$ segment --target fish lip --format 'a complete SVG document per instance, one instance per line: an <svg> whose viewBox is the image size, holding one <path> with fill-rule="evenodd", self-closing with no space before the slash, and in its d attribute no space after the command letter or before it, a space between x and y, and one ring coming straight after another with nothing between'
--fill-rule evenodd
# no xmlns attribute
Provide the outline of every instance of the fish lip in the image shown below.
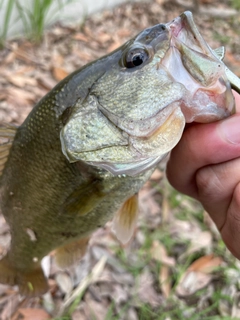
<svg viewBox="0 0 240 320"><path fill-rule="evenodd" d="M144 158L136 161L121 163L107 162L100 162L88 161L86 162L90 165L99 167L111 173L115 176L122 175L131 176L133 177L153 168L164 158L168 155L168 152L161 155L154 157L150 157Z"/></svg>
<svg viewBox="0 0 240 320"><path fill-rule="evenodd" d="M186 11L181 14L181 15L165 25L168 30L172 39L171 44L175 46L175 42L174 39L175 39L188 45L188 39L181 39L182 34L184 30L191 33L195 42L196 43L197 43L200 48L203 52L205 54L212 56L212 51L207 44L200 33L194 21L192 13L190 11ZM192 41L191 39L190 42Z"/></svg>

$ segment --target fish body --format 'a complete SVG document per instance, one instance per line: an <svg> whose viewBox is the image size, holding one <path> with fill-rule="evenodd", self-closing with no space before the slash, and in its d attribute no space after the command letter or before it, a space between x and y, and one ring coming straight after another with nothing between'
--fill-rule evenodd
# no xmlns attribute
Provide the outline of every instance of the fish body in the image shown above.
<svg viewBox="0 0 240 320"><path fill-rule="evenodd" d="M137 192L150 176L156 165L177 143L181 137L186 122L211 122L228 116L234 111L234 102L228 77L235 88L239 88L238 78L228 71L218 55L203 40L192 19L191 13L187 12L169 23L156 25L143 31L118 49L106 56L85 66L64 79L37 104L19 128L8 126L0 130L0 134L9 140L0 146L0 161L2 172L0 180L0 203L2 212L10 227L11 245L9 252L0 262L0 282L19 286L21 294L35 296L47 291L47 283L41 268L41 259L51 251L56 250L56 260L60 266L65 267L79 259L85 252L88 240L94 230L102 226L115 215L114 228L118 238L124 242L128 241L132 234L137 215Z"/></svg>

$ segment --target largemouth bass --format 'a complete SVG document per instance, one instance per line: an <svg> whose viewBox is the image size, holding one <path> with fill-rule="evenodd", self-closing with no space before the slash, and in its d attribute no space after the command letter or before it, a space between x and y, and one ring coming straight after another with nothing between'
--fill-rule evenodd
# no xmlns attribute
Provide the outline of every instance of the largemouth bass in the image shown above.
<svg viewBox="0 0 240 320"><path fill-rule="evenodd" d="M41 259L54 249L56 262L62 267L67 267L82 257L86 249L88 241L93 231L114 217L113 227L117 236L122 242L127 242L132 236L138 211L137 192L150 176L157 164L178 142L181 137L186 122L209 122L218 120L233 114L235 103L231 90L231 86L239 91L240 85L239 79L222 63L223 49L212 50L203 39L194 23L190 12L185 12L181 16L166 24L160 24L144 30L115 51L87 65L65 78L36 105L21 126L17 128L10 125L1 127L0 135L8 140L0 146L1 190L1 210L10 227L11 237L11 244L9 252L0 262L0 282L19 286L20 294L32 296L39 295L47 291L48 285L41 267Z"/></svg>

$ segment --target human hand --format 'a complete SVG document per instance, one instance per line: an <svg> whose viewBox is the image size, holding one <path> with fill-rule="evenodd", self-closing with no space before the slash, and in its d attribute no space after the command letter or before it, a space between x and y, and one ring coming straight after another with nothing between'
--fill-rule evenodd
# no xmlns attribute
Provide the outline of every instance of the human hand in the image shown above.
<svg viewBox="0 0 240 320"><path fill-rule="evenodd" d="M240 260L240 159L240 95L234 92L236 103L236 113L229 118L218 122L207 124L195 124L186 129L181 140L178 144L172 151L167 167L167 175L170 183L178 190L200 201L215 223L219 230L225 243L231 252Z"/></svg>

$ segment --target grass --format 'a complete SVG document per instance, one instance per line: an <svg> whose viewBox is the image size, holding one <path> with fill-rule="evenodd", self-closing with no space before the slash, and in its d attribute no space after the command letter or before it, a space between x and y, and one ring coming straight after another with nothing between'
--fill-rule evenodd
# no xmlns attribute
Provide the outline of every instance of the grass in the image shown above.
<svg viewBox="0 0 240 320"><path fill-rule="evenodd" d="M240 0L231 0L231 3L232 7L236 9L236 10L240 10Z"/></svg>
<svg viewBox="0 0 240 320"><path fill-rule="evenodd" d="M15 0L8 0L7 5L5 10L5 14L3 18L3 25L2 32L0 29L0 49L4 47L4 43L5 43L8 31L10 25L10 21L13 10ZM4 9L3 8L4 0L0 0L0 11Z"/></svg>
<svg viewBox="0 0 240 320"><path fill-rule="evenodd" d="M203 249L189 254L185 260L175 266L170 268L171 293L169 297L162 302L159 306L154 307L146 303L140 303L137 292L130 297L128 302L122 305L120 311L116 313L117 308L114 301L109 306L105 320L120 320L125 315L130 306L134 305L139 320L151 319L152 320L183 320L187 319L192 320L216 320L221 319L226 320L235 319L231 317L215 315L219 313L219 306L223 303L228 304L230 309L233 303L232 298L224 293L223 287L231 285L232 281L232 275L229 269L233 271L237 272L237 268L234 264L234 259L227 255L225 246L222 240L215 239L213 245L213 250L217 256L222 256L228 265L218 268L215 272L217 278L213 293L209 296L209 288L207 287L197 291L187 298L179 298L176 294L176 289L182 276L193 261L207 253ZM155 282L154 287L160 292L161 285L159 282L159 275L162 265L159 261L154 261L151 257L151 250L153 241L157 240L164 245L169 255L177 258L179 247L181 252L188 249L192 242L182 239L178 239L171 236L170 230L170 226L167 222L166 224L154 230L149 230L147 226L143 226L143 231L146 237L145 241L139 249L135 250L136 258L132 263L126 251L119 246L110 248L115 252L115 257L127 272L131 273L137 283L146 265L153 276ZM168 194L168 198L170 210L176 211L176 218L184 221L196 220L202 231L206 229L202 216L202 209L197 202L180 194L169 186ZM53 320L71 320L71 315L78 306L83 296L81 296L71 305L66 316ZM198 301L203 298L206 299L206 307L199 307ZM94 316L90 320L95 320Z"/></svg>
<svg viewBox="0 0 240 320"><path fill-rule="evenodd" d="M3 28L0 32L0 48L3 48L5 43L10 26L12 23L11 18L14 10L18 11L17 12L17 16L15 22L21 21L24 27L25 36L29 39L38 43L42 40L44 30L53 20L59 14L62 9L75 0L69 0L65 1L61 0L35 0L27 3L31 3L30 7L25 4L21 4L19 0L8 0L6 8L3 5L6 0L0 0L0 10L5 10L4 14L3 23ZM52 10L55 3L57 3L57 8L55 12Z"/></svg>

